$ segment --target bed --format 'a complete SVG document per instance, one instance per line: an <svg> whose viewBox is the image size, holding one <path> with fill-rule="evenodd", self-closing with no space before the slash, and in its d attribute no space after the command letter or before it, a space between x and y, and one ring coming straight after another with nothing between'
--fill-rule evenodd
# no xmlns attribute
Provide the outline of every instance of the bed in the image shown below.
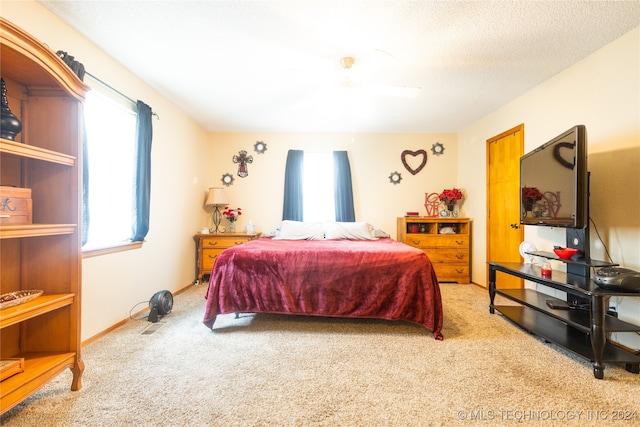
<svg viewBox="0 0 640 427"><path fill-rule="evenodd" d="M217 314L238 313L267 313L356 318L370 318L408 321L419 324L431 331L435 339L442 340L443 312L439 285L431 263L423 251L388 238L368 239L280 239L276 236L260 238L225 250L218 256L211 274L207 292L204 325L213 329Z"/></svg>

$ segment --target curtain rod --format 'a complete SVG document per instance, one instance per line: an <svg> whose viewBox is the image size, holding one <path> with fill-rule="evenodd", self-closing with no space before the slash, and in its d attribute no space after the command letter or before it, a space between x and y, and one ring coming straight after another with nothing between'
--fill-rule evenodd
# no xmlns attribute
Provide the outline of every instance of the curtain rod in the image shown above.
<svg viewBox="0 0 640 427"><path fill-rule="evenodd" d="M137 102L105 82L94 75L87 71L85 71L85 74L89 75L89 76L103 85L117 94L129 101L132 105L137 105ZM155 116L159 121L159 117L157 113L153 112L152 111L152 115Z"/></svg>

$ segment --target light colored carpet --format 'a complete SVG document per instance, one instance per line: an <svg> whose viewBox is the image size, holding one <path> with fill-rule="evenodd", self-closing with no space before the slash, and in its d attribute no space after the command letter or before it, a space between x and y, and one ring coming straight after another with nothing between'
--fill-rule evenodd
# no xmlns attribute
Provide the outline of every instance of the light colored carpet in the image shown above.
<svg viewBox="0 0 640 427"><path fill-rule="evenodd" d="M594 379L590 364L520 330L499 315L489 315L487 291L472 285L442 284L445 314L444 341L437 341L421 326L400 322L265 315L219 316L213 332L202 325L205 286L195 286L175 297L174 312L162 319L162 326L151 334L142 334L151 324L144 320L132 321L84 348L85 371L82 391L69 392L71 375L66 371L22 404L1 417L2 426L306 426L555 425L595 425L597 416L608 425L639 425L640 377L617 366L607 366L604 380ZM628 421L616 421L617 410L636 418Z"/></svg>

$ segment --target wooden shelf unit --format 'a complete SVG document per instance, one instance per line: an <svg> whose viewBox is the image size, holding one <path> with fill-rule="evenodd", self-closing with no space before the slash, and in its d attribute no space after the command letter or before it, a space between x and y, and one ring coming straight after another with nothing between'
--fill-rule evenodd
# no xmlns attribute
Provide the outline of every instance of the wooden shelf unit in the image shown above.
<svg viewBox="0 0 640 427"><path fill-rule="evenodd" d="M398 217L397 222L397 240L406 244L423 250L431 260L439 281L444 282L471 283L471 230L472 220L468 218L443 218L421 217ZM454 230L456 234L442 234L448 229Z"/></svg>
<svg viewBox="0 0 640 427"><path fill-rule="evenodd" d="M84 366L81 356L81 239L80 235L81 201L81 170L82 102L88 89L57 55L40 42L4 18L0 18L0 69L7 88L7 97L11 112L22 121L22 131L12 140L0 139L0 185L32 189L33 223L21 225L0 225L0 293L34 289L43 290L43 295L29 302L0 310L0 358L24 358L24 371L8 377L0 383L0 412L4 413L21 402L65 369L70 368L73 374L71 390L80 390Z"/></svg>

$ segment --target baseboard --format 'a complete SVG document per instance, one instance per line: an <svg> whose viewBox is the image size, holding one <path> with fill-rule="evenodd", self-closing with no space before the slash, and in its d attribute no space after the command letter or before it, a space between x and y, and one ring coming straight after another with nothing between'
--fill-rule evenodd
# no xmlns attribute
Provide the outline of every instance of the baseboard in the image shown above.
<svg viewBox="0 0 640 427"><path fill-rule="evenodd" d="M117 329L125 324L133 318L140 316L144 313L148 312L150 308L146 307L145 308L133 314L129 317L118 322L110 327L87 339L81 342L81 346L83 347L96 341L111 332ZM195 285L193 283L189 283L189 284L178 290L172 293L174 296L184 292Z"/></svg>

